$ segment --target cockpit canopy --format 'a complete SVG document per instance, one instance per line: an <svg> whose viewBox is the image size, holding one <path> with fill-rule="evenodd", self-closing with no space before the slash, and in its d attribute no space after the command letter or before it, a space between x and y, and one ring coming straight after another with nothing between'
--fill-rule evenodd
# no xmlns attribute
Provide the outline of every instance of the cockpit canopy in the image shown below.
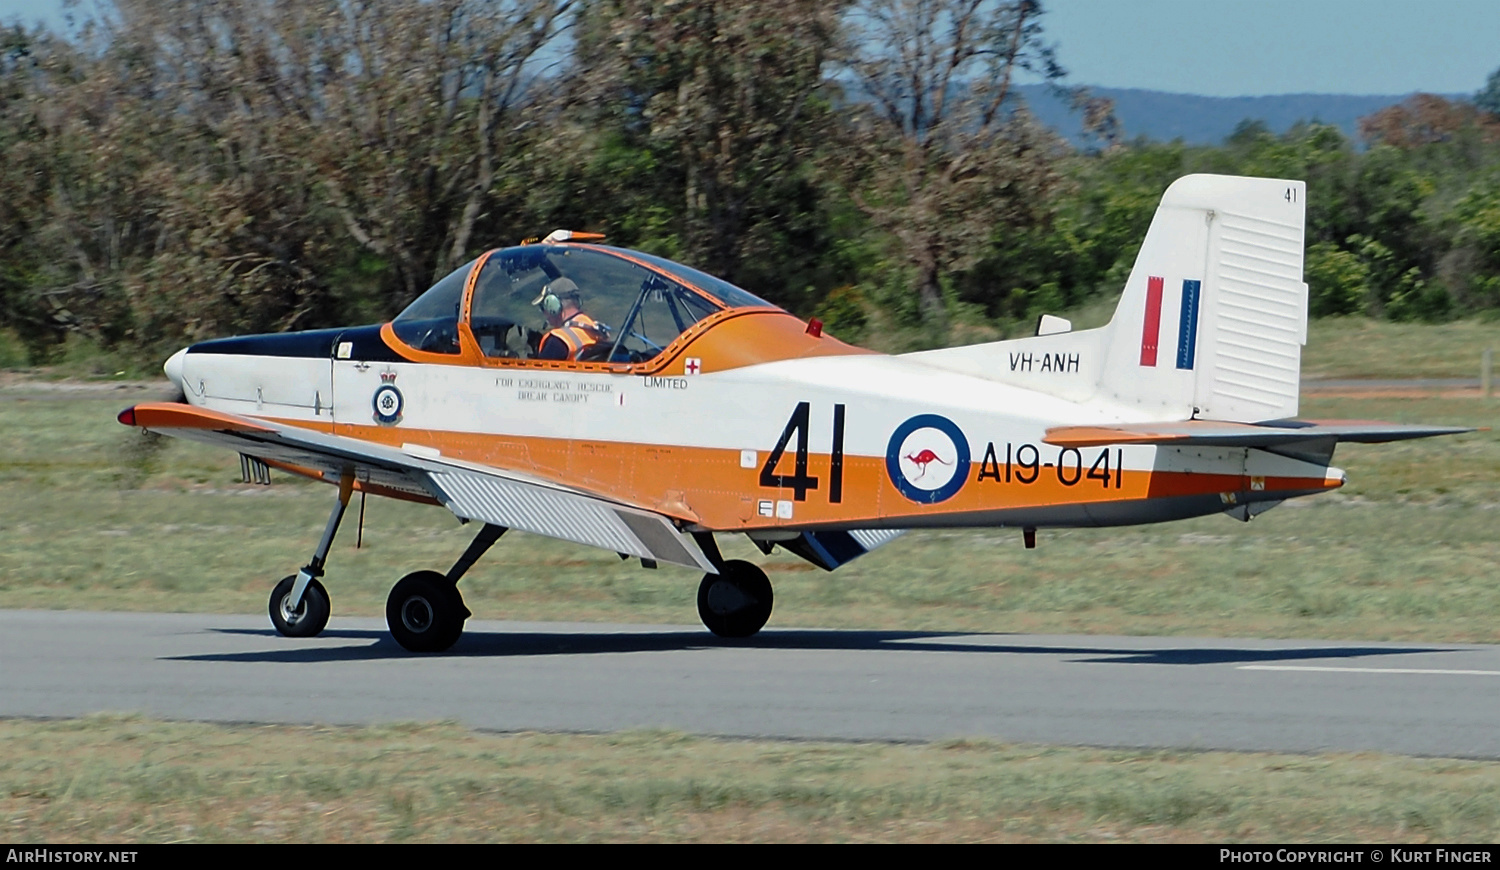
<svg viewBox="0 0 1500 870"><path fill-rule="evenodd" d="M605 246L540 244L493 250L452 272L407 307L391 324L397 337L413 349L434 354L460 354L464 350L459 324L463 322L485 358L534 359L548 327L541 304L544 288L568 286L563 277L577 287L579 308L593 321L596 341L577 355L580 362L639 363L655 357L693 324L721 310L750 307L773 308L769 303L722 280L662 258Z"/></svg>

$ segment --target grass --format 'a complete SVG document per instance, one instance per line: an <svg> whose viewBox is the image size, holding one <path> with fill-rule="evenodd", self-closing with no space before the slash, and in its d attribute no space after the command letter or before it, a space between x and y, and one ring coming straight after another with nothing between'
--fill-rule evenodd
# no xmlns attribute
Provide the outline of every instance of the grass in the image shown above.
<svg viewBox="0 0 1500 870"><path fill-rule="evenodd" d="M1500 319L1473 319L1440 324L1397 323L1357 317L1317 319L1310 323L1308 341L1304 350L1302 372L1304 378L1344 379L1349 378L1389 379L1420 378L1476 378L1480 376L1481 355L1487 347L1500 352Z"/></svg>
<svg viewBox="0 0 1500 870"><path fill-rule="evenodd" d="M25 344L13 330L0 329L0 371L23 372L33 378L50 380L65 379L108 380L161 378L161 361L142 357L140 353L119 349L108 349L80 335L72 334L40 355Z"/></svg>
<svg viewBox="0 0 1500 870"><path fill-rule="evenodd" d="M608 735L486 734L443 723L352 728L209 725L98 715L69 721L0 721L0 831L15 842L208 842L827 841L1480 842L1500 838L1500 764L1387 756L1135 751L1024 746L962 740L919 745L714 740L660 731Z"/></svg>

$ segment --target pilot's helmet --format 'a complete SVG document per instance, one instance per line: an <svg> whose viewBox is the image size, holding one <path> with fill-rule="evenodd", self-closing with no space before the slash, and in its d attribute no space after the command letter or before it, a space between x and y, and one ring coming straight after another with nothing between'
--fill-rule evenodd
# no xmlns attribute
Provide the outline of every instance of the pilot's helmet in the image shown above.
<svg viewBox="0 0 1500 870"><path fill-rule="evenodd" d="M537 298L533 300L532 304L540 308L545 315L557 315L563 310L565 301L571 301L576 307L580 301L580 293L577 283L566 277L559 277L544 286Z"/></svg>

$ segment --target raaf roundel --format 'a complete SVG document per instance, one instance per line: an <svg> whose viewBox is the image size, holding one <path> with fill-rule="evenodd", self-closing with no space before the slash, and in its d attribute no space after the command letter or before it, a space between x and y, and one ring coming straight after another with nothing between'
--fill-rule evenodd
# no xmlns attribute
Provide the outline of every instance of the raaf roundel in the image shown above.
<svg viewBox="0 0 1500 870"><path fill-rule="evenodd" d="M1339 441L1378 442L1466 431L1448 427L1296 421L1308 292L1303 280L1304 184L1296 181L1199 175L1181 178L1166 191L1108 326L1076 333L1060 318L1044 317L1034 337L892 356L857 348L721 279L666 259L600 244L598 235L558 231L536 244L490 250L444 278L387 324L202 341L174 354L164 367L185 401L139 404L119 414L123 424L236 449L249 477L264 480L270 467L335 483L339 494L310 562L275 586L268 610L281 634L305 638L324 629L331 609L322 578L331 543L354 491L438 504L480 527L474 541L447 572L417 571L399 579L387 600L387 622L396 640L411 651L439 651L455 643L469 614L456 583L506 530L513 528L703 571L697 605L704 624L719 636L753 636L772 614L773 592L764 572L748 561L722 559L715 535L746 534L764 553L779 545L829 571L915 528L1020 527L1031 543L1036 528L1150 523L1223 512L1244 520L1285 500L1338 488L1345 475L1328 464ZM567 329L566 354L552 336Z"/></svg>

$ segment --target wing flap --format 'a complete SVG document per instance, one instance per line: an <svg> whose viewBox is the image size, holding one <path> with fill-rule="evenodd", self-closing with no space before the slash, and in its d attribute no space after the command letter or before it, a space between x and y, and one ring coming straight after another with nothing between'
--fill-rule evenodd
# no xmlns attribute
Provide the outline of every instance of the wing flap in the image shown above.
<svg viewBox="0 0 1500 870"><path fill-rule="evenodd" d="M658 561L714 572L713 566L694 543L664 516L595 497L456 468L430 473L429 478L441 494L441 501L457 516L559 538Z"/></svg>

